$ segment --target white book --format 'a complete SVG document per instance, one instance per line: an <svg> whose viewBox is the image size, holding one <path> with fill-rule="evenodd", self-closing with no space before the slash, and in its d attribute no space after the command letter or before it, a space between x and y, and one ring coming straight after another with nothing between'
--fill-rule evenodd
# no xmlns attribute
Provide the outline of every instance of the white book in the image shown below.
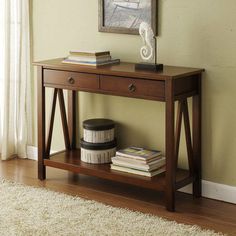
<svg viewBox="0 0 236 236"><path fill-rule="evenodd" d="M166 160L165 157L163 157L153 164L152 165L144 164L139 164L131 163L124 161L120 161L119 159L117 160L114 156L112 159L112 163L118 166L131 168L134 169L144 171L152 171L157 169L165 165L166 164Z"/></svg>
<svg viewBox="0 0 236 236"><path fill-rule="evenodd" d="M74 50L70 51L70 54L73 55L92 56L97 56L106 55L110 55L110 51L98 50Z"/></svg>
<svg viewBox="0 0 236 236"><path fill-rule="evenodd" d="M66 59L65 59L61 62L64 63L79 65L92 66L100 66L114 64L120 63L120 60L118 59L112 59L108 61L102 62L88 62L78 61Z"/></svg>
<svg viewBox="0 0 236 236"><path fill-rule="evenodd" d="M111 169L114 170L115 170L128 173L135 174L148 177L152 177L154 176L162 173L165 172L166 168L165 166L164 166L159 169L149 172L137 170L130 168L123 167L112 164L111 165Z"/></svg>
<svg viewBox="0 0 236 236"><path fill-rule="evenodd" d="M109 55L101 56L95 57L97 56L92 57L86 56L77 56L71 55L69 56L65 59L69 60L81 62L87 62L85 63L96 62L105 62L111 60L111 56Z"/></svg>
<svg viewBox="0 0 236 236"><path fill-rule="evenodd" d="M137 159L121 156L117 156L117 154L114 158L113 156L114 160L116 160L121 161L127 163L141 165L147 166L148 165L150 166L155 164L159 162L162 158L166 158L161 155L156 157L154 157L148 160Z"/></svg>

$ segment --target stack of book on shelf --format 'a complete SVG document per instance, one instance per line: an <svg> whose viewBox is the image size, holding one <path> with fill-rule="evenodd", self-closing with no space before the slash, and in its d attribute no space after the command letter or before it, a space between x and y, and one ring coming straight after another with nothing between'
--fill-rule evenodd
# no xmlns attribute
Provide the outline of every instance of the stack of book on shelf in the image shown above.
<svg viewBox="0 0 236 236"><path fill-rule="evenodd" d="M115 170L130 173L144 176L151 177L159 174L164 172L166 169L166 161L165 157L163 157L161 152L159 151L151 150L135 147L130 147L123 149L116 152L116 156L112 158L111 170Z"/></svg>
<svg viewBox="0 0 236 236"><path fill-rule="evenodd" d="M111 64L115 64L120 62L120 60L118 59L112 59L112 58L109 51L70 51L70 52L69 56L62 61L64 63L75 64L82 65L95 66L99 66Z"/></svg>

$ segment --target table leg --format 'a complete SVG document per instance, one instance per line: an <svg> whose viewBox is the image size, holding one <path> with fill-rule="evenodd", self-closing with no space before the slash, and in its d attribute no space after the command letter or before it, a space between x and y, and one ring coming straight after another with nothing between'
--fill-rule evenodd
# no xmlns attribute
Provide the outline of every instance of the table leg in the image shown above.
<svg viewBox="0 0 236 236"><path fill-rule="evenodd" d="M175 211L175 181L176 171L175 150L175 138L174 127L175 113L174 108L175 106L174 101L173 88L173 84L171 80L167 80L166 83L165 87L166 101L166 128L165 132L166 138L166 187L165 191L166 197L166 206L167 210L171 211Z"/></svg>
<svg viewBox="0 0 236 236"><path fill-rule="evenodd" d="M194 169L194 173L193 178L194 176L193 187L193 195L196 197L201 197L201 147L201 75L199 75L198 80L198 95L193 96L193 111L192 109L193 115L193 155Z"/></svg>
<svg viewBox="0 0 236 236"><path fill-rule="evenodd" d="M40 180L44 180L46 177L46 169L44 164L44 160L46 151L45 138L45 88L43 84L43 69L40 65L38 68L38 177Z"/></svg>
<svg viewBox="0 0 236 236"><path fill-rule="evenodd" d="M76 147L76 109L77 91L68 91L68 121L69 135L71 147L71 149L75 149Z"/></svg>

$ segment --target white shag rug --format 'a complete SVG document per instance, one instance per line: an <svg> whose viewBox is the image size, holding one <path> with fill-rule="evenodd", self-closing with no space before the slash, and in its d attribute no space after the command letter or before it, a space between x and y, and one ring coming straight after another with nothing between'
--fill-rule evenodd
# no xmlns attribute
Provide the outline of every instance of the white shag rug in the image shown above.
<svg viewBox="0 0 236 236"><path fill-rule="evenodd" d="M30 235L34 236L41 235L39 236L53 235L57 236L64 235L77 236L81 235L86 236L119 236L124 236L128 235L135 236L154 236L158 235L173 236L217 236L221 235L208 230L203 230L196 226L189 226L170 221L154 216L137 212L133 212L125 209L121 209L105 205L100 203L46 190L42 188L36 188L14 183L4 180L0 180L0 236L6 236L16 235L19 236L26 236Z"/></svg>

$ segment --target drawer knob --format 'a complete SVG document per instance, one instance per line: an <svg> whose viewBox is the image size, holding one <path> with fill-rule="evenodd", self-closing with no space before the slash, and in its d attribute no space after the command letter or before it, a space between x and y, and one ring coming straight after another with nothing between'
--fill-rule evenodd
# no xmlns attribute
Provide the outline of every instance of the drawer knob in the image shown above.
<svg viewBox="0 0 236 236"><path fill-rule="evenodd" d="M75 82L74 78L70 77L69 76L68 81L70 84L74 84Z"/></svg>
<svg viewBox="0 0 236 236"><path fill-rule="evenodd" d="M129 91L131 92L135 92L136 88L137 87L133 84L130 84L128 87Z"/></svg>

